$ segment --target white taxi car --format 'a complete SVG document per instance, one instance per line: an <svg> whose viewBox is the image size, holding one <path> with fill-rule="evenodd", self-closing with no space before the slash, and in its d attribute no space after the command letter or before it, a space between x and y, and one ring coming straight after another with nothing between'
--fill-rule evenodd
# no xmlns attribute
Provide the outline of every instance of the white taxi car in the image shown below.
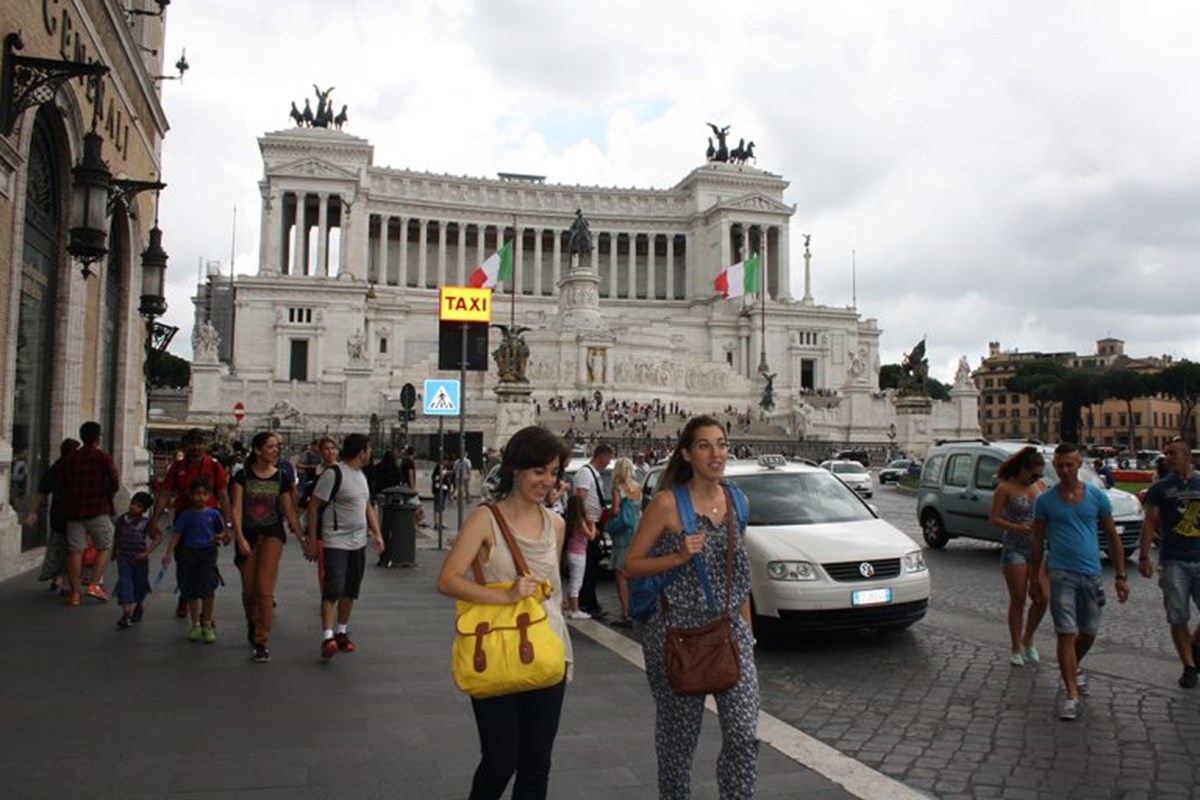
<svg viewBox="0 0 1200 800"><path fill-rule="evenodd" d="M903 629L925 617L931 592L931 582L922 551L913 539L882 519L845 483L826 469L790 462L781 456L762 456L756 461L728 462L724 477L744 491L749 505L746 538L750 561L752 605L758 627L779 623L800 629L825 630L864 628ZM661 468L654 468L646 479L647 495L657 486Z"/></svg>

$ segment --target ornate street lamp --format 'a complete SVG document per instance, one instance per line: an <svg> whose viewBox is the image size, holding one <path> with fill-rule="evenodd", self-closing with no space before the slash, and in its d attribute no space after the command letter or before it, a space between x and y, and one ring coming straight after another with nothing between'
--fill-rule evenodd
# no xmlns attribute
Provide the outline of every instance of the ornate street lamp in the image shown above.
<svg viewBox="0 0 1200 800"><path fill-rule="evenodd" d="M107 223L109 194L112 177L108 167L101 157L102 139L94 130L84 135L84 148L82 160L73 169L72 225L70 229L67 249L70 254L82 262L82 272L85 279L91 275L90 265L107 255Z"/></svg>
<svg viewBox="0 0 1200 800"><path fill-rule="evenodd" d="M149 233L149 244L142 254L142 293L140 298L139 313L153 322L154 318L165 314L167 307L165 296L165 271L169 257L162 246L162 232L156 223Z"/></svg>

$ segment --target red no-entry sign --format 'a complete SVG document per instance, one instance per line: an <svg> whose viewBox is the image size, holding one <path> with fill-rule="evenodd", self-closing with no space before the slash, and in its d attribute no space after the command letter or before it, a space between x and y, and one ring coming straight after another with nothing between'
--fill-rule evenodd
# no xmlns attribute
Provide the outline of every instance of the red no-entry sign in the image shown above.
<svg viewBox="0 0 1200 800"><path fill-rule="evenodd" d="M239 402L234 405L233 413L236 420L240 423L243 419L245 415L245 408L243 402Z"/></svg>

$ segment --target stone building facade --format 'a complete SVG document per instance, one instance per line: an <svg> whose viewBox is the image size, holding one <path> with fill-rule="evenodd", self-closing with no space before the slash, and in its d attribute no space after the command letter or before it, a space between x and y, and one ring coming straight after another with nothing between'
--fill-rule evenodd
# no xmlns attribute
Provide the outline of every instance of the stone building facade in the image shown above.
<svg viewBox="0 0 1200 800"><path fill-rule="evenodd" d="M168 126L159 98L165 20L152 0L38 0L0 0L0 37L20 32L20 49L9 39L12 54L61 62L99 62L111 68L97 92L90 79L73 78L15 116L11 133L0 139L0 576L14 573L38 558L46 533L44 516L36 525L22 526L40 475L57 457L60 440L77 436L80 423L97 419L105 429L103 444L115 457L126 489L146 482L143 322L137 312L142 285L140 256L154 221L154 197L146 193L113 203L107 223L107 257L92 265L93 276L85 279L66 249L72 216L72 167L81 161L84 134L93 129L103 138L102 155L114 177L153 181L161 177L161 145ZM11 97L19 96L24 83L17 81Z"/></svg>
<svg viewBox="0 0 1200 800"><path fill-rule="evenodd" d="M372 144L342 131L301 127L265 134L259 141L263 161L260 265L255 275L211 276L197 296L197 343L190 412L193 421L226 422L235 403L244 403L249 426L277 423L306 431L362 429L370 418L395 420L402 385L457 375L438 371L438 287L466 285L469 275L507 240L514 244L514 279L495 294L493 322L528 327L528 376L535 399L593 397L677 401L692 411L757 409L766 382L758 370L764 357L773 377L777 420L794 431L807 406L824 421L806 433L884 441L890 414L878 389L879 326L853 308L819 305L812 299L808 247L800 293L793 286L791 227L794 209L783 201L787 180L754 166L712 162L697 167L670 189L636 189L552 184L537 176L503 174L491 180L374 166ZM727 300L715 294L712 282L723 268L755 252L763 259L765 295ZM463 396L469 427L489 439L496 420L495 371L469 373ZM572 269L567 236L578 208L589 222L594 249ZM417 418L413 428L436 427L436 420Z"/></svg>

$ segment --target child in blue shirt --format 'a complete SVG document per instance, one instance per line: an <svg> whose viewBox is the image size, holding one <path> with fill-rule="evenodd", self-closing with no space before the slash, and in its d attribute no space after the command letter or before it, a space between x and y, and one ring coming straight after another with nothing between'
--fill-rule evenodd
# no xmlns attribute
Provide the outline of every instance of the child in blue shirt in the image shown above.
<svg viewBox="0 0 1200 800"><path fill-rule="evenodd" d="M172 535L163 558L163 565L169 564L173 553L176 553L176 572L181 601L187 604L192 624L187 635L189 641L202 641L208 645L216 642L214 619L215 591L221 580L217 565L218 543L227 543L228 539L223 518L218 510L207 506L212 489L207 478L196 478L189 487L189 499L192 505L176 516Z"/></svg>
<svg viewBox="0 0 1200 800"><path fill-rule="evenodd" d="M117 519L115 528L114 549L119 577L115 592L118 600L122 605L123 613L117 624L119 629L125 629L142 620L144 612L144 599L150 590L149 577L149 555L159 544L163 536L157 526L150 525L145 513L153 507L153 498L147 491L134 494L126 513ZM151 540L147 546L147 534Z"/></svg>

